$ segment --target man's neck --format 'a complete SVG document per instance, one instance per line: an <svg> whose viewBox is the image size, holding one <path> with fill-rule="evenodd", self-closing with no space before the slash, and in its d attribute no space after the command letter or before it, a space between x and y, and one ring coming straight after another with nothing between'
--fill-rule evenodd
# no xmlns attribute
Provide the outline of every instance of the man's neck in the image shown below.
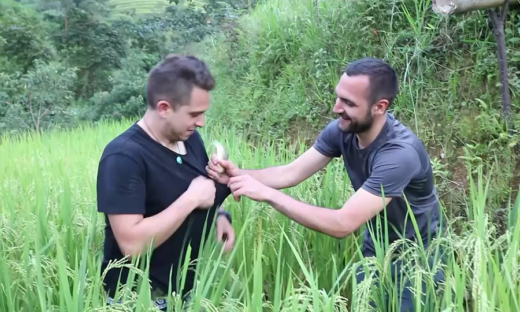
<svg viewBox="0 0 520 312"><path fill-rule="evenodd" d="M168 148L173 150L177 149L177 141L170 138L166 137L160 126L160 122L154 115L147 111L142 118L137 124L146 131L151 138L166 146Z"/></svg>
<svg viewBox="0 0 520 312"><path fill-rule="evenodd" d="M368 147L377 137L386 123L386 114L379 118L375 119L373 124L371 128L365 132L357 134L359 148L363 149L364 148Z"/></svg>

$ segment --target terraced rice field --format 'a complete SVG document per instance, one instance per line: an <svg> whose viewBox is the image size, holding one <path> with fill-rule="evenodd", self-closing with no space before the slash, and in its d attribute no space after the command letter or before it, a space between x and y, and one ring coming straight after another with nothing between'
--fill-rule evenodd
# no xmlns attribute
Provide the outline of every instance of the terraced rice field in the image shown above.
<svg viewBox="0 0 520 312"><path fill-rule="evenodd" d="M116 12L131 12L133 11L138 14L144 14L163 11L166 6L170 5L169 0L111 0L109 4L113 5Z"/></svg>

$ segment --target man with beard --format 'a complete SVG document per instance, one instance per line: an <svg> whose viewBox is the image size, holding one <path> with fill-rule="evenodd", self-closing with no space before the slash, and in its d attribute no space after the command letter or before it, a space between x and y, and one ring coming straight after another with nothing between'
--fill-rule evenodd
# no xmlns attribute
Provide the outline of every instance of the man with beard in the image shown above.
<svg viewBox="0 0 520 312"><path fill-rule="evenodd" d="M333 110L339 117L327 125L310 149L293 162L285 165L256 170L246 170L238 168L230 161L217 161L213 156L206 169L212 178L230 187L236 200L240 200L240 196L245 196L257 201L266 202L291 219L308 228L338 238L343 238L353 233L367 222L362 251L363 257L374 257L378 246L385 246L385 230L390 244L403 237L413 240L427 248L433 237L439 234L441 216L430 159L422 142L413 132L402 124L387 110L397 96L398 90L398 78L393 68L384 61L373 58L363 58L348 65L335 89L337 97ZM313 206L296 200L278 190L297 185L327 165L332 159L341 155L355 192L340 209L331 209ZM410 291L404 288L401 301L403 311L413 310L413 299ZM361 272L358 276L358 283L365 277ZM418 232L415 228L410 213L415 220ZM442 273L436 277L442 280Z"/></svg>
<svg viewBox="0 0 520 312"><path fill-rule="evenodd" d="M134 258L144 257L139 262L146 264L148 259L143 259L150 249L149 272L154 303L159 309L166 311L166 299L170 285L173 292L181 293L186 299L195 282L194 264L187 272L183 286L179 283L185 259L196 260L216 216L216 240L224 243L224 252L233 249L235 235L229 214L219 208L230 192L229 188L208 178L205 169L209 159L200 134L195 130L205 124L205 114L210 104L210 92L216 83L205 63L192 56L170 55L150 71L147 86L147 110L143 117L110 142L104 150L99 164L97 180L97 193L98 211L104 213L106 223L103 260L100 266L103 275L110 262L120 260L125 257ZM129 268L118 266L107 271L103 281L109 304L119 301L116 295L119 283L126 285L129 272ZM191 254L186 255L191 245Z"/></svg>

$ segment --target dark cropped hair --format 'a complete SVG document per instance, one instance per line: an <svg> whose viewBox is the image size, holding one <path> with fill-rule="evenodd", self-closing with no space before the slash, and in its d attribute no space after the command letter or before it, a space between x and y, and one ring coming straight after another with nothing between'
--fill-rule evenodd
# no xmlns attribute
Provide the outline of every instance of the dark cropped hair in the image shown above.
<svg viewBox="0 0 520 312"><path fill-rule="evenodd" d="M394 69L386 62L380 59L367 57L355 61L349 64L345 69L345 73L349 76L365 75L369 77L370 84L368 98L371 105L382 99L388 100L390 107L397 96L399 89L398 78Z"/></svg>
<svg viewBox="0 0 520 312"><path fill-rule="evenodd" d="M173 106L183 105L188 104L194 87L195 86L210 92L215 86L215 81L205 63L194 56L185 56L170 54L150 71L147 86L147 103L150 108L155 109L159 101L167 101Z"/></svg>

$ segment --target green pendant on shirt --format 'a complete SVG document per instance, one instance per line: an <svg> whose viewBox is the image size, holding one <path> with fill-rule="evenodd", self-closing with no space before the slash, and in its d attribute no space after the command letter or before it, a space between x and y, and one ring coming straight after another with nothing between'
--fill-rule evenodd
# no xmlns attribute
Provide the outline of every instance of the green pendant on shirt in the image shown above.
<svg viewBox="0 0 520 312"><path fill-rule="evenodd" d="M182 158L179 156L177 156L177 160L176 158L178 164L182 164Z"/></svg>

